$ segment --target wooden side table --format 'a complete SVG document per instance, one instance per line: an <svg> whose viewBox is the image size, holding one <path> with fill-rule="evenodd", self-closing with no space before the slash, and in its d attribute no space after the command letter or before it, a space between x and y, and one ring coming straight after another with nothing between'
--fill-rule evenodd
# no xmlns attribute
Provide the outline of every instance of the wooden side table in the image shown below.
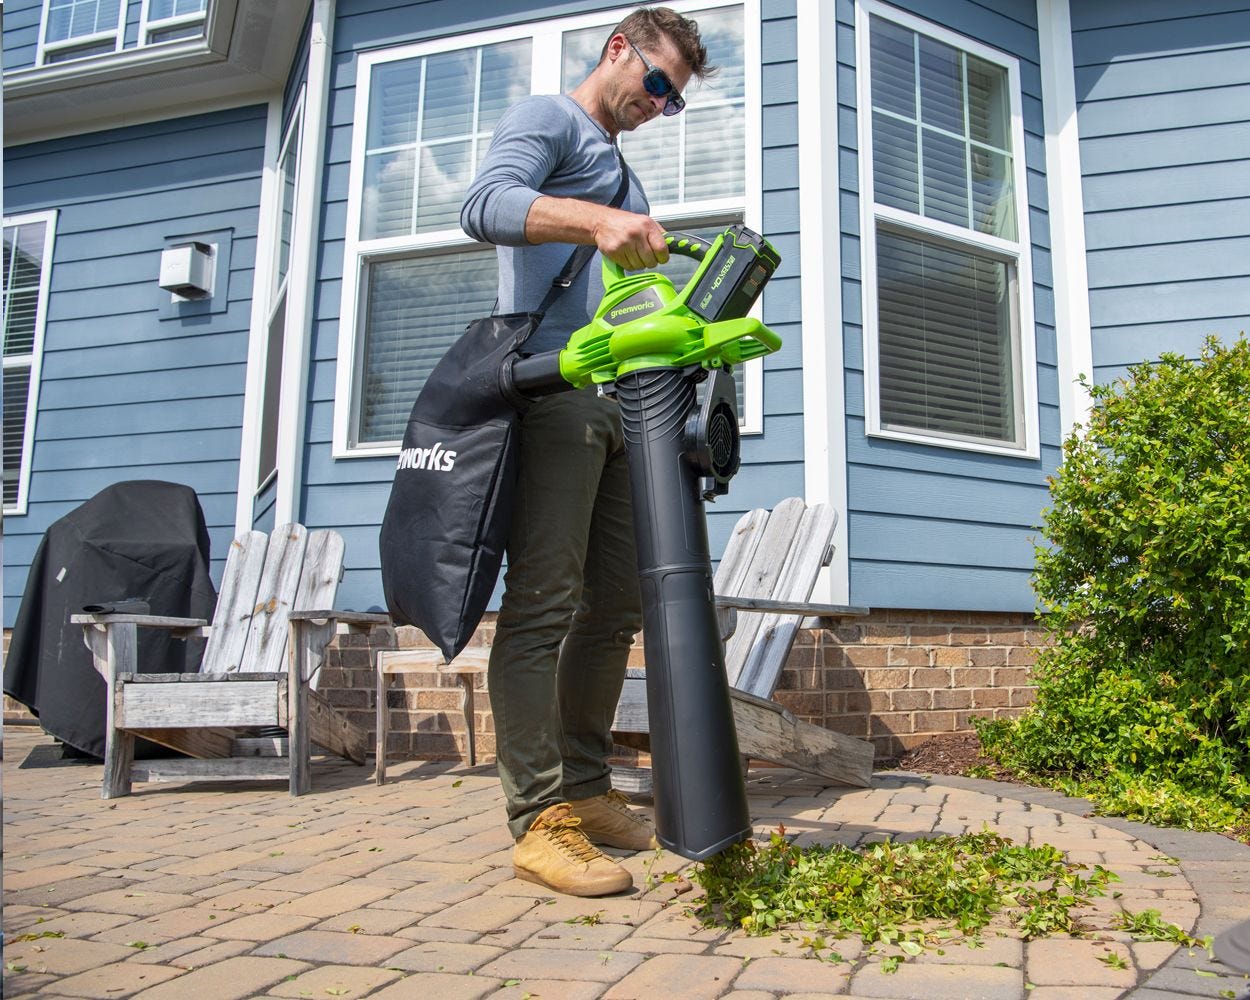
<svg viewBox="0 0 1250 1000"><path fill-rule="evenodd" d="M376 656L377 672L377 741L375 782L380 786L385 782L387 733L389 728L388 692L394 678L401 674L433 672L456 675L461 687L461 709L465 720L469 766L476 765L474 714L474 690L475 676L487 672L489 649L475 647L463 650L452 662L445 662L442 653L435 649L380 650Z"/></svg>

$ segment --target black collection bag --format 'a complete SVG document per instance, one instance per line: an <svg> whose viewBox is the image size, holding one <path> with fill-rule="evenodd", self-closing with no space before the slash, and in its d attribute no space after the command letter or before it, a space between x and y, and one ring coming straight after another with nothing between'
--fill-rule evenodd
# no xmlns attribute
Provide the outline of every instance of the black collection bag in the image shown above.
<svg viewBox="0 0 1250 1000"><path fill-rule="evenodd" d="M483 614L495 586L505 553L519 459L520 399L501 384L501 373L510 356L523 356L523 346L559 295L571 285L596 250L586 245L573 251L536 312L494 315L473 321L434 368L419 394L406 429L379 540L383 590L388 611L396 623L418 626L450 661L465 647ZM622 159L622 179L610 207L622 205L628 189L628 172Z"/></svg>

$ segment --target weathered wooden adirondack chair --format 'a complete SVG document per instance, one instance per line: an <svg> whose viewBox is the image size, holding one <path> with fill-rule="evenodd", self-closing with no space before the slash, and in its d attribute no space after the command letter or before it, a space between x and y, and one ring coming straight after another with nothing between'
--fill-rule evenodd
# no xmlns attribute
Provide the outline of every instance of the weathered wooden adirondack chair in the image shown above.
<svg viewBox="0 0 1250 1000"><path fill-rule="evenodd" d="M714 578L717 608L725 643L725 657L740 753L743 757L766 760L854 786L866 787L870 784L874 754L872 744L799 720L771 698L804 618L829 623L868 614L866 608L809 603L819 571L831 560L836 513L824 503L807 506L801 498L788 498L769 511L756 508L738 521ZM644 670L630 669L612 727L622 745L643 746L635 734L649 733ZM614 771L614 782L626 790L644 790L649 773L624 768Z"/></svg>
<svg viewBox="0 0 1250 1000"><path fill-rule="evenodd" d="M71 622L83 625L95 666L107 682L106 750L102 798L129 795L132 780L251 780L288 778L291 795L305 794L311 787L311 743L363 766L366 759L368 734L339 713L313 689L324 651L336 632L391 627L388 615L322 610L331 607L342 572L344 549L343 537L332 531L308 531L300 524L286 524L267 535L256 530L235 538L224 571L212 626L201 620L129 614L84 614L71 616ZM180 638L208 637L199 673L143 674L136 672L137 627L165 628ZM190 755L190 759L134 761L135 735ZM284 727L287 738L247 737L248 729Z"/></svg>

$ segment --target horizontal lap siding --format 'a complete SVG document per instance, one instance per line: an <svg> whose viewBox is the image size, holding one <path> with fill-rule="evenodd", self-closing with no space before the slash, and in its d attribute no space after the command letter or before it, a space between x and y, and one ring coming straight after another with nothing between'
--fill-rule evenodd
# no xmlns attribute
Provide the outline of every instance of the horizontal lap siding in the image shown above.
<svg viewBox="0 0 1250 1000"><path fill-rule="evenodd" d="M1127 366L1171 351L1194 357L1210 333L1229 340L1250 329L1250 3L1245 0L1203 0L1178 8L1174 3L1120 1L1071 5L1085 212L1095 379L1103 383L1124 375Z"/></svg>
<svg viewBox="0 0 1250 1000"><path fill-rule="evenodd" d="M465 33L552 16L563 16L603 9L603 5L585 1L545 9L520 0L480 2L441 0L407 4L384 0L340 0L336 22L328 122L321 261L317 282L307 421L305 480L301 516L309 525L337 528L347 540L345 574L339 592L343 607L366 608L382 604L377 536L394 472L394 458L334 460L331 455L341 289L358 52L456 33ZM798 206L794 11L789 0L762 0L763 24L746 29L761 32L765 80L764 157L778 157L784 169L765 172L763 232L780 243L785 261L765 295L765 319L785 339L787 347L765 362L765 433L743 440L743 468L727 495L709 508L709 541L714 555L721 551L740 512L803 492L799 303L797 258Z"/></svg>
<svg viewBox="0 0 1250 1000"><path fill-rule="evenodd" d="M223 563L233 531L266 108L251 107L6 149L5 212L10 215L46 209L59 209L27 516L5 518L4 625L12 625L33 553L48 525L112 483L136 478L184 483L196 490L210 529L215 572ZM231 230L228 290L220 312L186 318L160 318L163 293L157 286L160 253L168 237Z"/></svg>
<svg viewBox="0 0 1250 1000"><path fill-rule="evenodd" d="M1036 604L1029 584L1033 540L1047 497L1045 477L1059 462L1061 436L1059 416L1049 232L1044 170L1045 157L1036 12L1032 2L981 4L960 0L907 0L894 5L969 38L992 46L1019 59L1028 175L1037 369L1024 375L1039 381L1041 461L1017 459L868 437L865 418L863 299L857 118L855 12L852 0L837 0L838 119L847 447L848 513L851 601L876 608L931 608L992 611L1030 611Z"/></svg>
<svg viewBox="0 0 1250 1000"><path fill-rule="evenodd" d="M3 70L10 71L33 67L36 61L43 0L7 0L2 8Z"/></svg>

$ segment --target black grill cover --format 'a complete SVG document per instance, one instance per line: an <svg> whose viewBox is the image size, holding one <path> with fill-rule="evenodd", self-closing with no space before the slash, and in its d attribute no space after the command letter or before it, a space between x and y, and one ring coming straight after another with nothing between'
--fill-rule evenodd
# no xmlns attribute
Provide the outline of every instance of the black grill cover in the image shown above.
<svg viewBox="0 0 1250 1000"><path fill-rule="evenodd" d="M192 488L160 481L132 481L112 485L49 527L35 555L13 631L3 676L3 692L27 706L49 734L87 754L103 758L106 684L94 668L80 626L69 624L69 617L89 605L108 605L127 600L145 601L154 615L211 619L217 598L209 573L209 539L202 510ZM140 628L137 668L144 673L197 671L205 640L178 641L161 630Z"/></svg>

